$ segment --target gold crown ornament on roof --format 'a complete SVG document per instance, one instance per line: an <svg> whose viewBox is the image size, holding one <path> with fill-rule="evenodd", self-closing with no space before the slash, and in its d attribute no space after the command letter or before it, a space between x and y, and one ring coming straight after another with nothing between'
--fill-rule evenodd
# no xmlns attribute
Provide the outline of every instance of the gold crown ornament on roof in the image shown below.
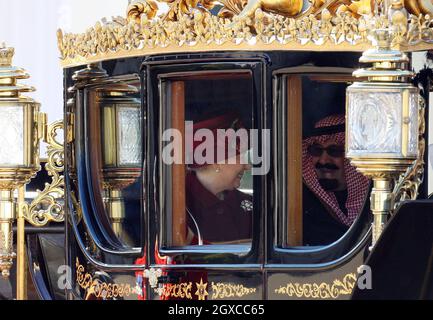
<svg viewBox="0 0 433 320"><path fill-rule="evenodd" d="M27 92L31 92L35 91L35 88L27 85L17 84L17 80L28 79L30 76L24 69L13 66L12 63L15 51L14 48L7 47L4 43L0 45L0 97L18 97L20 93Z"/></svg>
<svg viewBox="0 0 433 320"><path fill-rule="evenodd" d="M11 65L14 54L14 48L7 48L5 43L2 43L0 46L0 65L4 66Z"/></svg>
<svg viewBox="0 0 433 320"><path fill-rule="evenodd" d="M370 36L374 30L389 28L392 33L392 46L405 51L433 49L433 5L430 0L240 0L161 0L157 2L153 0L130 1L125 17L113 17L110 21L104 18L84 33L78 34L68 33L58 30L58 45L61 53L62 65L66 67L113 59L163 53L188 52L195 51L252 50L364 51L371 47Z"/></svg>

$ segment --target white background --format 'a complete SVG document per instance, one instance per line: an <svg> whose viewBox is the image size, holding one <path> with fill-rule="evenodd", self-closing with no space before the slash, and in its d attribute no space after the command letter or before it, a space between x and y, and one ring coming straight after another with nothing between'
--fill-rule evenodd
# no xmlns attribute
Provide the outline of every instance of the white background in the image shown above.
<svg viewBox="0 0 433 320"><path fill-rule="evenodd" d="M63 74L60 66L56 32L59 27L68 32L82 32L102 18L121 15L125 16L128 0L0 0L0 42L4 42L15 49L14 65L26 69L30 74L31 78L21 82L36 87L37 92L28 94L42 104L42 111L48 113L49 122L63 118Z"/></svg>

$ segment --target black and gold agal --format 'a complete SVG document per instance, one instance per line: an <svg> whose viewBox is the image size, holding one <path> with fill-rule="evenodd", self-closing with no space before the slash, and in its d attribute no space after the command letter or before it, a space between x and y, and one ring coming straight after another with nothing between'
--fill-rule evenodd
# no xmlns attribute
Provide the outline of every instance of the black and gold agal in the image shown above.
<svg viewBox="0 0 433 320"><path fill-rule="evenodd" d="M433 8L429 0L394 0L390 1L320 0L305 1L297 0L230 0L216 1L200 0L188 1L184 0L166 1L132 1L128 7L126 17L116 17L109 21L104 18L84 33L75 34L58 31L58 45L61 53L62 65L67 67L96 61L161 53L244 50L277 50L364 51L370 47L370 36L372 31L379 28L389 28L392 32L392 46L411 51L428 49L433 38L432 23Z"/></svg>

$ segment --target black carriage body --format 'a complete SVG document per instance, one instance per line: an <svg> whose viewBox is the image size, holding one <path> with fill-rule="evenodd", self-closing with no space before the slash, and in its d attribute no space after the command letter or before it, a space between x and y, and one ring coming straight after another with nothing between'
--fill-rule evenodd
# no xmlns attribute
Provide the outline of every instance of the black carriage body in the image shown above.
<svg viewBox="0 0 433 320"><path fill-rule="evenodd" d="M232 299L237 300L350 299L355 291L354 298L415 298L431 296L431 249L433 242L431 205L430 201L415 201L404 204L394 217L374 250L370 255L371 219L370 214L362 214L346 234L333 244L314 248L302 247L292 248L284 244L285 235L280 226L283 209L288 201L287 176L286 142L287 118L287 111L282 108L286 91L285 80L288 75L325 74L348 76L358 65L360 55L356 53L318 52L218 52L214 53L175 54L114 60L100 63L110 77L138 74L141 82L142 155L144 155L141 180L141 202L131 209L140 213L138 245L127 247L117 240L108 226L92 188L92 174L89 159L92 148L88 133L89 125L88 85L79 87L73 92L66 89L77 85L71 78L80 67L65 69L65 101L75 97L75 104L65 104L66 132L73 127L74 139L65 145L66 214L66 260L71 269L71 287L67 289L69 299L90 299L211 300ZM253 239L250 247L237 246L171 247L167 245L164 230L166 221L164 201L164 171L161 164L160 135L166 110L163 106L161 93L165 81L195 74L247 72L251 75L252 128L271 130L271 165L268 175L254 177L254 206ZM139 283L144 270L162 269L158 285L154 288L144 279L145 285ZM364 265L371 267L373 290L362 290L369 272ZM312 110L315 121L322 117L320 107ZM309 99L317 104L324 99L322 95ZM391 260L393 264L403 263L391 270L387 268ZM403 266L411 272L402 271ZM416 213L417 219L410 218ZM74 120L71 126L71 113Z"/></svg>

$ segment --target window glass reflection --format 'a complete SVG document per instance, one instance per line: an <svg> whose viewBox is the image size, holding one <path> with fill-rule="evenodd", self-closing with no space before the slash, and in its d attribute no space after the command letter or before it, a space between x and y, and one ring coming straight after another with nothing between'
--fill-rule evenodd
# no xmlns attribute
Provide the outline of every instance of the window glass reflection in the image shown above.
<svg viewBox="0 0 433 320"><path fill-rule="evenodd" d="M280 241L287 247L310 247L330 245L343 237L361 214L369 214L369 202L370 182L352 166L345 156L346 125L345 108L345 94L350 76L342 75L310 74L312 75L286 75L283 91L287 96L286 112L287 127L281 126L287 130L286 172L285 183L287 194L286 212L279 220Z"/></svg>
<svg viewBox="0 0 433 320"><path fill-rule="evenodd" d="M166 93L167 109L171 110L170 119L166 119L165 129L175 129L181 131L185 147L185 153L183 164L165 165L166 186L171 186L165 193L167 240L169 246L223 245L251 244L253 213L253 186L248 154L250 149L250 131L252 127L253 95L251 75L248 73L200 77L200 79L188 78L177 81L170 81L164 86Z"/></svg>

